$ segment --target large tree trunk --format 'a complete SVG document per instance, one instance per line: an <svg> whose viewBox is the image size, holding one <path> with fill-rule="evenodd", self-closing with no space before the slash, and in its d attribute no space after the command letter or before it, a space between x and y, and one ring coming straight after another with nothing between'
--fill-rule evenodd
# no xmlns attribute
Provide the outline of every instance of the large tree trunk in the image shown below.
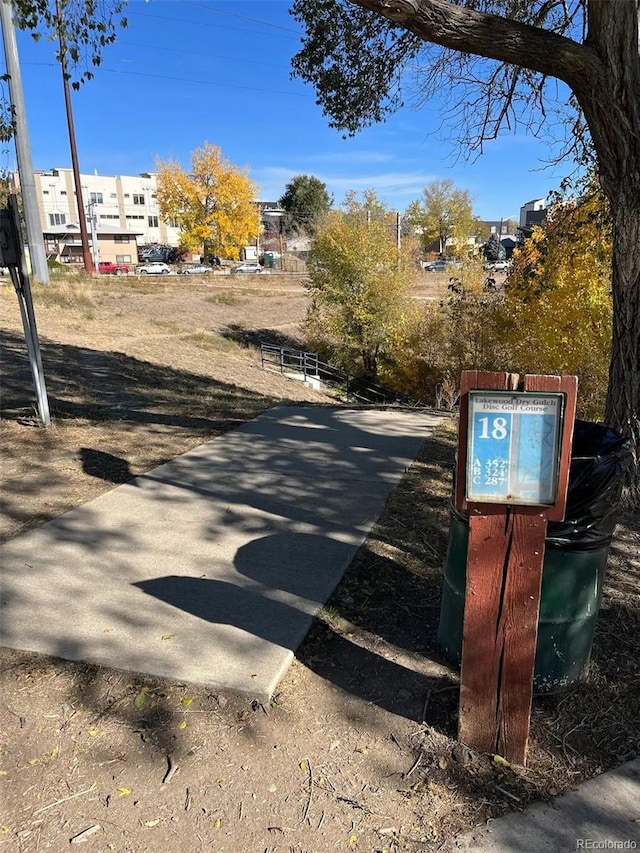
<svg viewBox="0 0 640 853"><path fill-rule="evenodd" d="M601 185L610 202L613 232L612 290L613 306L612 349L605 419L608 425L630 437L634 443L635 464L630 483L632 501L640 507L640 165L640 48L638 36L640 25L640 7L630 2L616 4L614 9L608 0L589 0L589 29L586 41L597 60L589 66L589 73L573 81L573 88L584 111L596 151Z"/></svg>
<svg viewBox="0 0 640 853"><path fill-rule="evenodd" d="M612 277L613 313L612 348L605 419L608 425L633 438L635 452L635 471L630 484L632 502L640 507L640 460L639 456L640 440L640 174L636 173L636 180L632 182L631 191L619 192L611 200L613 221L613 254Z"/></svg>

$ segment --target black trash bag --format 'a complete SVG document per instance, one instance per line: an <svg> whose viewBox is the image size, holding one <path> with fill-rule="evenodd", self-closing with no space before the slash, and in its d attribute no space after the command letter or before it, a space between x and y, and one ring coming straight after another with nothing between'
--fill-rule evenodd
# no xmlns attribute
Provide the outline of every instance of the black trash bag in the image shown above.
<svg viewBox="0 0 640 853"><path fill-rule="evenodd" d="M595 423L575 420L566 508L564 521L549 521L545 540L546 546L573 551L594 551L606 547L610 544L618 518L618 506L626 472L632 462L632 441L611 429ZM468 525L468 511L461 512L452 506L452 514Z"/></svg>
<svg viewBox="0 0 640 853"><path fill-rule="evenodd" d="M575 420L565 520L548 522L546 542L547 546L572 550L596 550L606 546L610 543L619 516L618 507L625 474L632 461L632 441L611 429L595 423Z"/></svg>

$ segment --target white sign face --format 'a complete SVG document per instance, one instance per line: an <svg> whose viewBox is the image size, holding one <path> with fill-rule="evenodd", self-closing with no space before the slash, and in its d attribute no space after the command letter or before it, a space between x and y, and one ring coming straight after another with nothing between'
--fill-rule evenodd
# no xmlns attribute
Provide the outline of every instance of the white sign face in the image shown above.
<svg viewBox="0 0 640 853"><path fill-rule="evenodd" d="M560 442L564 401L564 394L526 392L469 391L469 428L467 450L466 501L505 504L550 506L556 503L558 481Z"/></svg>

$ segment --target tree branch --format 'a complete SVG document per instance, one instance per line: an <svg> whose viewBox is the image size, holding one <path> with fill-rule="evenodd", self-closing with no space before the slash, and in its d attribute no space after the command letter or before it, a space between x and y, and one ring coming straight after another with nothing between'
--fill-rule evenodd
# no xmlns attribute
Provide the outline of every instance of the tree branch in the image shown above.
<svg viewBox="0 0 640 853"><path fill-rule="evenodd" d="M444 47L527 68L545 75L559 78L573 88L577 85L584 86L586 81L595 79L602 70L597 53L588 46L579 44L571 39L550 31L496 15L458 6L444 0L349 0L355 5L378 14L424 40Z"/></svg>

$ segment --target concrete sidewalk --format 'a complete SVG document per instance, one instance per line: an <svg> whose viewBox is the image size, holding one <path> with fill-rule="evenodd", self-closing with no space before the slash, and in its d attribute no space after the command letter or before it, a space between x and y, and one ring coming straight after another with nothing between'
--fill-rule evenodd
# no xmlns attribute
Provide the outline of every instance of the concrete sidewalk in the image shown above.
<svg viewBox="0 0 640 853"><path fill-rule="evenodd" d="M459 837L447 850L474 853L566 853L583 850L640 850L640 757L585 783L575 791L557 798L550 804L538 804L523 812L515 812L491 822L486 826Z"/></svg>
<svg viewBox="0 0 640 853"><path fill-rule="evenodd" d="M325 603L438 418L422 412L280 407L8 543L3 549L0 645L266 697L272 694L321 605Z"/></svg>

